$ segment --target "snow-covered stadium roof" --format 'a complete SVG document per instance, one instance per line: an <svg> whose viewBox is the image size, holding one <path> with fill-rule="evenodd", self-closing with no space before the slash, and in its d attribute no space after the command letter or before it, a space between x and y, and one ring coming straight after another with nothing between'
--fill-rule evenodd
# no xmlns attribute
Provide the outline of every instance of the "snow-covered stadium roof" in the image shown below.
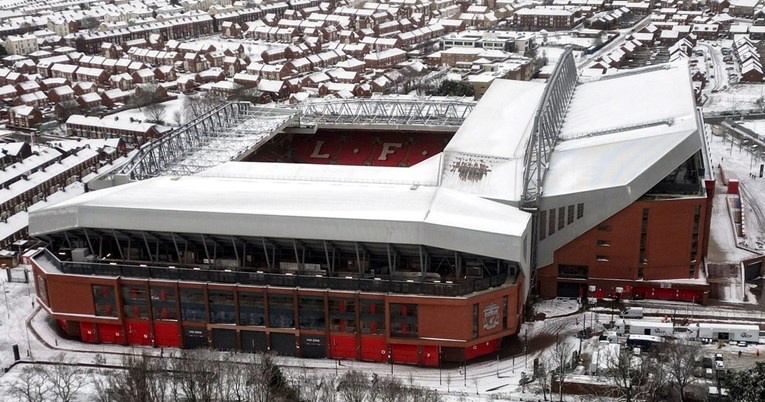
<svg viewBox="0 0 765 402"><path fill-rule="evenodd" d="M523 180L524 158L533 123L533 118L545 88L544 83L509 80L495 80L473 111L460 128L444 150L444 160L441 179L443 186L489 198L517 203L523 192Z"/></svg>
<svg viewBox="0 0 765 402"><path fill-rule="evenodd" d="M548 197L627 185L659 164L662 159L676 150L686 156L676 155L672 158L670 170L675 168L692 154L700 149L695 103L687 67L684 63L674 63L646 70L631 71L624 75L606 76L596 81L587 82L577 86L560 133L559 142L554 150L544 184L544 196ZM656 184L657 180L646 184L650 187ZM664 171L659 180L670 172ZM681 149L676 149L688 141ZM619 97L613 94L626 94Z"/></svg>
<svg viewBox="0 0 765 402"><path fill-rule="evenodd" d="M212 172L199 176L164 176L92 192L30 215L31 234L37 235L80 227L93 228L287 238L296 238L426 245L525 263L522 253L521 239L530 229L530 214L513 207L438 186L417 184L418 172L410 176L408 168L379 168L369 169L347 166L304 165L299 168L305 175L291 178L268 177L281 168L294 171L294 165L231 162ZM437 175L437 164L427 161L433 176Z"/></svg>
<svg viewBox="0 0 765 402"><path fill-rule="evenodd" d="M558 141L549 162L538 207L543 211L581 204L585 207L583 217L539 243L538 255L540 267L551 263L554 251L637 200L692 156L705 148L703 124L694 100L691 82L686 62L675 62L668 64L604 76L597 80L579 84L574 92ZM701 156L708 175L709 165L707 152L702 152Z"/></svg>
<svg viewBox="0 0 765 402"><path fill-rule="evenodd" d="M441 154L409 168L281 164L275 163L225 163L194 176L155 178L90 193L30 214L30 234L39 235L79 228L93 228L335 240L426 245L516 261L528 272L526 237L531 231L531 214L518 209L524 190L524 169L529 169L529 145L534 137L539 105L545 95L545 84L514 81L496 80ZM703 127L694 104L691 82L685 64L675 63L608 76L577 85L563 111L565 115L553 152L544 162L546 172L536 207L541 210L584 204L584 216L538 244L538 266L549 264L554 251L638 199L703 146Z"/></svg>

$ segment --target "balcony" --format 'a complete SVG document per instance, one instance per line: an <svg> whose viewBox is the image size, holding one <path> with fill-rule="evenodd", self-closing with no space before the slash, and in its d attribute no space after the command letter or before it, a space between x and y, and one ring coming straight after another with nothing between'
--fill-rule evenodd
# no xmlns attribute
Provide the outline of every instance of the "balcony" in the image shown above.
<svg viewBox="0 0 765 402"><path fill-rule="evenodd" d="M45 262L64 274L123 277L130 278L186 281L191 282L206 282L260 286L295 287L326 290L355 291L409 295L410 294L449 297L463 296L507 284L512 285L516 283L516 278L504 272L496 275L479 278L468 278L451 281L434 281L394 280L386 276L363 278L344 276L309 275L294 273L270 273L259 271L244 271L228 268L177 267L142 264L138 265L119 263L92 263L61 261L52 253L46 249L44 253L34 258L41 263Z"/></svg>

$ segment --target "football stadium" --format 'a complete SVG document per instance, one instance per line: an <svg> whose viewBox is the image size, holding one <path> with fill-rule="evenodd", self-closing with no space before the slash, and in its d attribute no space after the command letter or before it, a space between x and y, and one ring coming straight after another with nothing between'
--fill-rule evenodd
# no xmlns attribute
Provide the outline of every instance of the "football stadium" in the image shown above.
<svg viewBox="0 0 765 402"><path fill-rule="evenodd" d="M648 298L705 302L709 291L703 269L709 231L713 185L703 121L695 105L687 65L677 62L588 79L579 78L571 53L564 54L547 82L496 80L476 105L446 105L425 99L418 104L451 112L450 116L394 105L398 118L359 119L337 109L312 119L309 110L298 110L270 126L271 134L241 148L248 151L192 170L189 153L176 157L185 168L152 169L148 164L164 160L142 151L142 159L112 178L112 184L30 214L30 233L49 245L31 258L39 303L65 332L82 342L264 352L297 357L347 359L435 366L443 362L463 362L498 351L504 339L517 334L533 296ZM251 127L264 119L261 109L242 123ZM206 162L214 159L213 151L203 150Z"/></svg>

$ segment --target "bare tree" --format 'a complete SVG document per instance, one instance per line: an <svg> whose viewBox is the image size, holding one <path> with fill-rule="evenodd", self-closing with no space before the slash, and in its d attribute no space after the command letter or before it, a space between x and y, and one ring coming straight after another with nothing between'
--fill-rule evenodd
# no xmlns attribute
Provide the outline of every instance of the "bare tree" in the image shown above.
<svg viewBox="0 0 765 402"><path fill-rule="evenodd" d="M185 97L184 99L184 121L187 122L192 120L200 116L209 111L213 110L221 105L224 101L223 99L211 93L206 93L198 95Z"/></svg>
<svg viewBox="0 0 765 402"><path fill-rule="evenodd" d="M65 122L68 118L75 114L81 113L80 105L76 101L72 100L67 100L57 104L57 108L56 109L58 117L61 122Z"/></svg>
<svg viewBox="0 0 765 402"><path fill-rule="evenodd" d="M646 390L645 395L647 400L655 402L666 400L669 395L668 389L669 383L669 378L667 374L667 368L662 364L656 356L651 356L651 364L649 364L648 369L649 380L646 385Z"/></svg>
<svg viewBox="0 0 765 402"><path fill-rule="evenodd" d="M153 358L144 354L139 355L128 355L124 357L122 362L124 370L111 371L105 374L105 379L94 378L92 382L96 392L96 396L99 401L126 402L161 402L168 401L170 394L167 387L170 377L167 371L166 360Z"/></svg>
<svg viewBox="0 0 765 402"><path fill-rule="evenodd" d="M159 91L159 85L150 83L148 84L142 84L136 88L133 96L131 96L126 105L130 108L140 108L152 104L161 102L163 99Z"/></svg>
<svg viewBox="0 0 765 402"><path fill-rule="evenodd" d="M378 394L378 400L382 402L403 402L407 400L407 389L398 377L386 377L384 378L379 378L377 384Z"/></svg>
<svg viewBox="0 0 765 402"><path fill-rule="evenodd" d="M99 20L96 18L92 16L88 16L80 20L80 27L83 29L92 29L97 28L100 24Z"/></svg>
<svg viewBox="0 0 765 402"><path fill-rule="evenodd" d="M42 366L33 365L31 366L25 366L22 370L20 375L11 386L10 394L21 401L30 402L43 402L48 400L49 390L50 386L47 381L47 376Z"/></svg>
<svg viewBox="0 0 765 402"><path fill-rule="evenodd" d="M551 363L551 367L556 367L552 372L558 382L559 392L559 401L563 402L563 388L568 372L569 366L572 360L573 353L575 349L574 344L567 341L567 337L563 337L559 336L552 348L548 352L547 360Z"/></svg>
<svg viewBox="0 0 765 402"><path fill-rule="evenodd" d="M547 392L550 386L549 375L551 374L547 371L548 359L543 357L539 362L536 373L536 377L543 392L544 401L547 401ZM552 399L552 393L551 396Z"/></svg>
<svg viewBox="0 0 765 402"><path fill-rule="evenodd" d="M164 123L164 119L166 114L166 106L161 103L152 103L143 107L143 112L148 121L159 124Z"/></svg>
<svg viewBox="0 0 765 402"><path fill-rule="evenodd" d="M54 356L52 360L53 364L51 368L45 370L47 380L50 386L51 393L61 402L69 402L73 400L81 389L85 384L85 373L83 368L74 363L62 353Z"/></svg>
<svg viewBox="0 0 765 402"><path fill-rule="evenodd" d="M606 353L605 362L608 376L613 382L615 386L616 397L625 402L631 402L644 397L646 390L642 387L648 381L652 360L648 357L642 358L632 355L627 349L621 353L609 353L610 349L602 349Z"/></svg>
<svg viewBox="0 0 765 402"><path fill-rule="evenodd" d="M686 340L675 340L677 341L665 342L660 354L664 358L663 362L666 366L669 377L677 387L679 394L680 401L685 401L685 393L686 387L692 384L696 380L693 374L696 364L696 362L701 355L701 349L699 345Z"/></svg>
<svg viewBox="0 0 765 402"><path fill-rule="evenodd" d="M181 350L180 357L173 360L170 366L173 376L173 381L177 382L178 388L187 402L208 402L213 400L218 374L218 363L208 351L200 350Z"/></svg>
<svg viewBox="0 0 765 402"><path fill-rule="evenodd" d="M369 397L370 385L367 376L362 372L354 370L349 370L341 378L338 387L338 391L341 401L346 402L363 402Z"/></svg>

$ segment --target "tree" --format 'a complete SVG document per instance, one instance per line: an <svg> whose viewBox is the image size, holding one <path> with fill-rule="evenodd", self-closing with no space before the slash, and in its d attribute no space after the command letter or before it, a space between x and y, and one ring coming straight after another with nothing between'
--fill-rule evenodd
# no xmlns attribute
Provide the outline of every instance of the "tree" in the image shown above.
<svg viewBox="0 0 765 402"><path fill-rule="evenodd" d="M152 103L143 107L143 112L148 121L159 124L163 124L166 113L166 106L161 103Z"/></svg>
<svg viewBox="0 0 765 402"><path fill-rule="evenodd" d="M572 360L574 349L575 351L574 344L567 341L567 336L562 338L559 336L552 348L547 352L551 367L556 367L552 372L558 383L559 393L559 401L563 402L563 386L568 373L568 367Z"/></svg>
<svg viewBox="0 0 765 402"><path fill-rule="evenodd" d="M444 96L474 96L474 89L468 82L462 81L449 80L445 80L441 82L441 83L435 95Z"/></svg>
<svg viewBox="0 0 765 402"><path fill-rule="evenodd" d="M53 364L50 368L45 370L45 376L50 387L50 392L54 395L56 400L63 402L69 402L73 400L85 384L85 370L68 358L62 352L54 356L52 360Z"/></svg>
<svg viewBox="0 0 765 402"><path fill-rule="evenodd" d="M606 354L605 359L607 374L612 380L615 386L616 396L620 401L631 402L643 397L646 391L642 386L648 381L650 369L652 361L650 357L641 358L631 354L629 349L625 350L620 353L614 352L607 352L612 349L601 349Z"/></svg>
<svg viewBox="0 0 765 402"><path fill-rule="evenodd" d="M73 115L81 112L80 105L76 101L72 100L67 100L62 102L58 103L56 110L59 118L59 121L64 122Z"/></svg>
<svg viewBox="0 0 765 402"><path fill-rule="evenodd" d="M215 109L224 103L223 99L211 93L205 93L199 95L186 97L183 102L184 116L184 121L187 122L192 120L202 115L207 112Z"/></svg>
<svg viewBox="0 0 765 402"><path fill-rule="evenodd" d="M20 375L11 386L10 394L21 401L30 402L43 402L49 399L50 384L47 383L45 369L41 366L34 365L30 366L25 366L22 370Z"/></svg>
<svg viewBox="0 0 765 402"><path fill-rule="evenodd" d="M87 16L80 20L80 26L81 28L86 30L93 29L97 28L100 24L100 21L96 18L92 16Z"/></svg>
<svg viewBox="0 0 765 402"><path fill-rule="evenodd" d="M355 370L350 370L343 374L338 385L338 391L341 401L346 402L363 402L368 398L370 389L368 378L363 372Z"/></svg>
<svg viewBox="0 0 765 402"><path fill-rule="evenodd" d="M725 384L728 389L730 397L732 402L756 402L765 400L765 364L758 362L755 367L745 370L734 371L728 374L725 380Z"/></svg>
<svg viewBox="0 0 765 402"><path fill-rule="evenodd" d="M125 369L121 371L113 371L106 374L107 380L94 379L94 384L98 401L126 402L161 402L167 400L168 394L166 385L170 377L167 371L166 360L153 358L144 354L138 355L128 355L124 357L122 362Z"/></svg>
<svg viewBox="0 0 765 402"><path fill-rule="evenodd" d="M131 108L142 107L152 104L161 102L163 99L158 90L159 86L156 84L142 84L137 87L133 96L128 100L127 106Z"/></svg>
<svg viewBox="0 0 765 402"><path fill-rule="evenodd" d="M548 363L546 358L541 358L539 363L535 374L541 388L542 388L544 401L547 401L547 392L549 388L550 384L549 378L549 374L546 367Z"/></svg>
<svg viewBox="0 0 765 402"><path fill-rule="evenodd" d="M693 374L697 361L701 356L701 349L698 345L686 340L677 340L675 341L665 342L660 351L660 355L663 359L662 363L666 365L668 376L677 387L679 394L680 401L685 401L685 393L686 387L694 382L695 378Z"/></svg>

